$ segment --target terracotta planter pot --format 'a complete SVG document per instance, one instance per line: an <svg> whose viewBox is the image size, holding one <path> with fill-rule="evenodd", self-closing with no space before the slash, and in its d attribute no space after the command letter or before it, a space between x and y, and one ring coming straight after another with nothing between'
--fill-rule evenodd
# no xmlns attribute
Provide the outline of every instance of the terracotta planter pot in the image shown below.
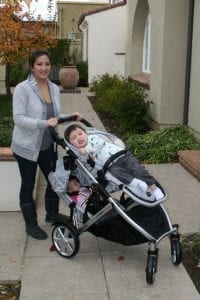
<svg viewBox="0 0 200 300"><path fill-rule="evenodd" d="M75 65L71 66L65 66L61 67L61 68L59 72L59 78L61 85L63 89L73 89L77 87L79 79L79 73Z"/></svg>

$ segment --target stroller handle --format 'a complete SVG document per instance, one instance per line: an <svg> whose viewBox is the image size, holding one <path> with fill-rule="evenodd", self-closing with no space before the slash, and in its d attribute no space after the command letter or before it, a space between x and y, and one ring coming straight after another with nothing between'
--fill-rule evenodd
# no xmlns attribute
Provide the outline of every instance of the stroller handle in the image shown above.
<svg viewBox="0 0 200 300"><path fill-rule="evenodd" d="M72 115L70 116L69 116L61 118L58 119L58 124L62 124L63 123L72 121L76 121L77 117L78 116Z"/></svg>
<svg viewBox="0 0 200 300"><path fill-rule="evenodd" d="M69 116L61 118L58 119L58 124L61 124L66 122L75 121L77 120L77 116L71 115L73 116ZM79 120L79 121L88 127L92 127L91 123L90 123L85 119L83 118Z"/></svg>
<svg viewBox="0 0 200 300"><path fill-rule="evenodd" d="M62 146L63 150L64 148L65 150L66 144L63 138L60 138L54 127L50 126L48 127L51 135L54 141L55 142L59 145Z"/></svg>

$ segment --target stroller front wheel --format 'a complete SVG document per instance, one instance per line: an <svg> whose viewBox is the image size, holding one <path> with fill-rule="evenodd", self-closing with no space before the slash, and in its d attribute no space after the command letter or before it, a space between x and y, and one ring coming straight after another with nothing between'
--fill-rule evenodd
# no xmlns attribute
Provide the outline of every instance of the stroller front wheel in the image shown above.
<svg viewBox="0 0 200 300"><path fill-rule="evenodd" d="M147 259L146 272L146 280L148 284L153 284L155 280L155 275L157 271L157 259L156 255L148 255Z"/></svg>
<svg viewBox="0 0 200 300"><path fill-rule="evenodd" d="M66 258L70 258L76 255L79 250L80 245L78 236L76 230L76 228L71 224L56 224L52 232L52 241L55 248L58 254Z"/></svg>

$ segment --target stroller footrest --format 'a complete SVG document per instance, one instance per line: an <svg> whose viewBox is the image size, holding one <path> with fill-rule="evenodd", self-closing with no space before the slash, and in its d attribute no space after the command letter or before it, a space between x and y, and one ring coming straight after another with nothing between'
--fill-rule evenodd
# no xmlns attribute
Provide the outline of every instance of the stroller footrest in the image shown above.
<svg viewBox="0 0 200 300"><path fill-rule="evenodd" d="M131 189L125 185L122 190L123 190L123 192L127 194L130 198L136 202L141 204L145 206L151 207L156 206L165 201L166 197L166 196L158 200L156 200L156 199L149 189L146 193L138 190L136 189Z"/></svg>

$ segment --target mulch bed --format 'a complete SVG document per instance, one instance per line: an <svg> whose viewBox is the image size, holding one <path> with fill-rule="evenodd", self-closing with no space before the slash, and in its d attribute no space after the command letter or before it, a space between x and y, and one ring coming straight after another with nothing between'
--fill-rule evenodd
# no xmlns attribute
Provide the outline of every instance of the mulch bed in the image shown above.
<svg viewBox="0 0 200 300"><path fill-rule="evenodd" d="M19 282L15 282L17 283L0 283L0 299L3 300L17 300L19 299L21 283Z"/></svg>
<svg viewBox="0 0 200 300"><path fill-rule="evenodd" d="M182 249L183 247L183 257L182 262L185 268L194 284L198 292L200 293L200 249L197 248L192 245L195 234L191 234L186 237L183 238Z"/></svg>

